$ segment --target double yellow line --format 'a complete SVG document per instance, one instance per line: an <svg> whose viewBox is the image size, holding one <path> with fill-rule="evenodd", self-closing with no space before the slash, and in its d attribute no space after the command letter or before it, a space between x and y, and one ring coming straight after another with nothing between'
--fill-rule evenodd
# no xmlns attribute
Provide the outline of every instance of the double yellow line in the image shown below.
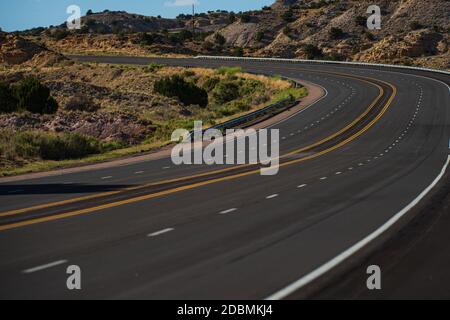
<svg viewBox="0 0 450 320"><path fill-rule="evenodd" d="M175 188L146 195L134 197L129 199L117 201L106 204L60 214L18 222L0 226L0 231L8 230L30 225L62 219L98 211L155 198L174 193L199 187L220 182L234 179L259 173L261 169L256 169L250 171L219 178L209 180ZM282 167L313 159L333 151L352 141L364 133L374 125L386 112L389 108L397 94L397 88L393 85L383 81L365 77L355 77L350 75L332 72L324 72L330 74L335 74L343 77L352 78L374 85L379 89L379 95L363 113L359 117L342 129L326 138L309 146L288 153L280 157L284 158L313 148L331 140L357 124L363 118L371 111L384 95L384 91L382 87L375 83L363 79L381 82L391 87L393 92L380 113L371 122L358 132L336 145L318 153L300 159L292 160L279 165ZM179 178L161 181L124 189L92 195L50 203L0 213L0 217L7 217L43 209L51 208L83 201L119 194L128 191L138 190L150 187L155 186L218 174L241 168L251 166L248 164L203 173Z"/></svg>

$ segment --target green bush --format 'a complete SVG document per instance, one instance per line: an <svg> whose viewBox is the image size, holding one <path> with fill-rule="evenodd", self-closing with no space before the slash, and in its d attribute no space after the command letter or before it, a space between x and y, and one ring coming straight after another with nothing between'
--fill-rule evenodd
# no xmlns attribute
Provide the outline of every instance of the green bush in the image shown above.
<svg viewBox="0 0 450 320"><path fill-rule="evenodd" d="M289 26L285 26L287 27L284 27L282 31L284 35L289 36L291 34L292 30Z"/></svg>
<svg viewBox="0 0 450 320"><path fill-rule="evenodd" d="M364 26L363 27L367 25L367 18L363 16L357 16L355 19L355 21L356 25L360 26Z"/></svg>
<svg viewBox="0 0 450 320"><path fill-rule="evenodd" d="M87 96L79 94L77 94L72 97L69 100L65 106L65 109L71 111L76 111L93 112L97 111L101 107L93 101L93 99Z"/></svg>
<svg viewBox="0 0 450 320"><path fill-rule="evenodd" d="M236 17L235 12L234 14L233 12L229 14L228 20L230 24L234 23L236 21Z"/></svg>
<svg viewBox="0 0 450 320"><path fill-rule="evenodd" d="M342 29L338 28L332 27L329 32L330 38L333 39L338 39L342 37L344 33Z"/></svg>
<svg viewBox="0 0 450 320"><path fill-rule="evenodd" d="M214 37L214 41L217 45L222 46L226 44L226 40L224 36L219 33L216 33Z"/></svg>
<svg viewBox="0 0 450 320"><path fill-rule="evenodd" d="M0 82L0 113L8 113L12 112L17 111L18 106L18 102L14 95L13 91L8 83L2 82Z"/></svg>
<svg viewBox="0 0 450 320"><path fill-rule="evenodd" d="M149 73L154 73L164 68L165 66L161 64L154 63L150 63L144 70Z"/></svg>
<svg viewBox="0 0 450 320"><path fill-rule="evenodd" d="M210 77L203 83L202 87L208 92L212 91L220 81L221 80L217 77Z"/></svg>
<svg viewBox="0 0 450 320"><path fill-rule="evenodd" d="M140 45L144 46L148 46L153 44L155 41L154 36L148 33L141 33L139 41Z"/></svg>
<svg viewBox="0 0 450 320"><path fill-rule="evenodd" d="M420 23L417 21L412 21L410 24L410 29L413 30L418 30L424 28L424 26Z"/></svg>
<svg viewBox="0 0 450 320"><path fill-rule="evenodd" d="M249 104L244 102L245 101L232 101L217 109L216 114L216 116L220 118L223 117L227 117L241 112L250 110L250 106Z"/></svg>
<svg viewBox="0 0 450 320"><path fill-rule="evenodd" d="M240 84L240 96L248 96L253 94L259 91L259 92L264 93L265 89L265 87L262 82L252 79L247 79Z"/></svg>
<svg viewBox="0 0 450 320"><path fill-rule="evenodd" d="M233 54L233 55L239 57L243 57L244 55L244 49L240 47L236 47L235 49L234 47Z"/></svg>
<svg viewBox="0 0 450 320"><path fill-rule="evenodd" d="M283 16L281 16L284 21L288 23L295 21L294 13L292 9L290 9L288 10L281 15Z"/></svg>
<svg viewBox="0 0 450 320"><path fill-rule="evenodd" d="M321 49L314 45L310 44L309 44L305 46L304 51L307 57L307 59L312 60L316 59L317 58L321 58L323 55L323 53Z"/></svg>
<svg viewBox="0 0 450 320"><path fill-rule="evenodd" d="M14 155L22 158L29 159L56 160L55 161L70 159L78 159L89 155L96 154L111 150L118 146L110 143L104 144L93 138L74 133L66 133L62 135L50 134L48 133L29 131L24 132L18 132L14 134L14 138L9 142L14 150ZM5 145L3 140L1 144Z"/></svg>
<svg viewBox="0 0 450 320"><path fill-rule="evenodd" d="M240 67L219 67L216 72L221 75L233 76L237 74L242 72L242 68Z"/></svg>
<svg viewBox="0 0 450 320"><path fill-rule="evenodd" d="M247 23L251 22L251 16L247 14L242 14L240 17L240 21L243 23Z"/></svg>
<svg viewBox="0 0 450 320"><path fill-rule="evenodd" d="M38 80L34 78L24 78L15 88L15 95L18 101L18 109L26 110L32 113L47 114L52 114L56 112L58 108L58 105L56 101L50 94L50 89L45 86Z"/></svg>
<svg viewBox="0 0 450 320"><path fill-rule="evenodd" d="M58 29L52 33L51 36L56 40L61 40L65 38L70 35L70 32L66 30L62 29Z"/></svg>
<svg viewBox="0 0 450 320"><path fill-rule="evenodd" d="M217 104L224 104L237 99L240 97L240 88L238 84L232 81L223 81L216 85L216 86L212 92L212 96L214 100Z"/></svg>
<svg viewBox="0 0 450 320"><path fill-rule="evenodd" d="M369 32L365 33L365 35L367 39L367 40L371 41L375 41L376 39L375 35Z"/></svg>
<svg viewBox="0 0 450 320"><path fill-rule="evenodd" d="M264 38L265 35L264 32L260 31L258 32L257 33L255 37L255 39L257 42L261 42Z"/></svg>
<svg viewBox="0 0 450 320"><path fill-rule="evenodd" d="M190 82L185 81L181 76L176 75L171 77L166 77L160 80L155 82L154 88L155 92L168 97L175 97L179 99L183 104L188 105L198 105L201 107L206 107L208 104L208 96L207 92L203 89L198 87L194 84Z"/></svg>

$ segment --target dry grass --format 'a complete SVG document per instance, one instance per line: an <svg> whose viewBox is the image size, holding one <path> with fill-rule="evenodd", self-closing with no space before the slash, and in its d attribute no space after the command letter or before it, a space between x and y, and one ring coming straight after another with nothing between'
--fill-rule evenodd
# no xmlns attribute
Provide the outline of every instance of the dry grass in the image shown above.
<svg viewBox="0 0 450 320"><path fill-rule="evenodd" d="M196 68L188 69L184 68L167 66L153 72L149 72L150 66L115 65L63 62L52 67L26 68L21 67L7 68L0 72L0 77L20 74L37 76L45 83L58 83L63 84L65 89L64 93L56 91L51 92L63 107L69 98L78 92L67 91L73 87L75 91L81 88L103 88L113 94L124 94L123 98L116 98L101 94L94 97L95 102L99 104L102 112L123 112L136 115L141 119L150 120L157 129L155 134L139 145L91 156L78 160L50 161L35 161L21 165L3 162L0 171L0 176L21 174L100 162L155 150L167 145L170 134L175 128L188 128L196 120L202 120L206 127L243 115L266 106L271 98L280 99L290 93L291 82L274 77L267 77L239 72L234 75L242 79L257 81L263 84L264 90L255 92L254 96L262 94L270 98L266 102L248 104L250 108L245 111L235 110L234 114L227 116L219 116L213 106L204 109L192 106L183 106L175 99L163 97L153 93L153 82L161 77L184 73L189 80L201 84L212 77L216 77L222 80L226 78L228 74L218 74L215 69ZM187 116L180 111L187 110L191 113ZM88 91L84 94L91 94L89 89L83 89Z"/></svg>

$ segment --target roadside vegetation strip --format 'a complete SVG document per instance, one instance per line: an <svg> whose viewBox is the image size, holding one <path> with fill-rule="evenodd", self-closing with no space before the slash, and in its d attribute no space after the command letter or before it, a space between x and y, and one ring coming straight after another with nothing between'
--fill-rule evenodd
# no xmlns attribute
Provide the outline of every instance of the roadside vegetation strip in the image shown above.
<svg viewBox="0 0 450 320"><path fill-rule="evenodd" d="M128 199L107 203L100 205L79 210L38 218L33 218L28 220L7 224L0 226L0 231L4 231L25 226L76 216L99 211L106 209L147 200L166 195L207 185L223 181L231 180L259 173L261 169L257 169L222 177L215 177L215 178L197 182L154 193L137 196ZM299 163L322 156L335 150L343 146L357 138L373 126L384 114L388 110L397 94L397 89L391 85L393 91L385 105L377 116L360 130L343 141L331 147L306 157L281 163L280 167L286 166ZM146 187L139 186L134 188L130 188L127 190L137 190ZM235 169L237 168L228 168L230 169L217 170L223 172ZM186 180L186 178L174 179L179 181ZM209 175L212 173L206 173L203 175ZM32 211L32 208L28 208L28 211ZM49 208L54 205L48 204ZM240 168L250 166L245 165ZM157 184L163 184L162 181ZM156 184L148 184L147 186L152 185Z"/></svg>
<svg viewBox="0 0 450 320"><path fill-rule="evenodd" d="M22 132L16 135L14 139L3 139L0 131L0 150L8 151L8 159L0 157L0 166L4 166L0 171L0 176L12 176L27 173L45 171L62 168L70 168L86 164L91 164L152 151L171 144L169 140L171 132L178 128L188 128L192 125L193 119L202 119L204 123L209 123L213 125L217 122L226 121L232 118L244 115L258 108L264 109L267 104L292 94L296 98L306 96L307 92L305 88L291 88L289 81L277 78L244 73L240 68L223 68L219 70L196 68L190 68L184 71L183 75L187 81L177 81L186 86L199 77L198 87L206 87L212 101L220 100L220 108L215 105L204 108L188 108L198 110L192 115L191 120L160 122L152 122L157 128L156 133L142 143L127 147L123 144L113 142L104 142L94 138L87 139L82 143L88 147L81 150L72 150L69 155L64 151L69 148L59 146L76 146L80 143L70 143L75 140L81 141L83 137L72 133L64 135L37 131ZM239 94L237 99L230 101L225 87L219 85L223 82L237 84L235 87ZM157 72L162 76L172 77L181 68L158 66ZM106 67L108 71L138 72L134 69L130 69L124 67L112 66ZM165 81L162 82L163 91L169 95L180 95L178 88L173 88L166 92ZM71 100L69 104L78 108L85 105L85 97L80 97L81 100L75 103ZM155 66L151 65L139 68L154 70ZM56 144L59 148L46 148L51 144ZM8 137L12 135L12 131L5 132L4 136ZM39 152L48 149L53 154ZM186 96L187 103L191 103L190 96ZM19 144L21 148L15 148L13 143ZM264 99L252 99L255 97L264 97ZM88 66L95 71L97 67ZM21 147L25 144L25 148ZM23 154L23 150L27 151Z"/></svg>

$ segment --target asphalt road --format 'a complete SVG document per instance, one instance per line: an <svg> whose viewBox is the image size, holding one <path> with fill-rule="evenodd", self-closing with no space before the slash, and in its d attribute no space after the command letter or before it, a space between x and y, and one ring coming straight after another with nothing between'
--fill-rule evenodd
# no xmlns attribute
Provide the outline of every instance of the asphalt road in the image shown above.
<svg viewBox="0 0 450 320"><path fill-rule="evenodd" d="M420 72L384 71L360 67L225 61L152 59L166 64L214 67L225 65L240 65L247 71L304 79L326 88L327 96L309 108L274 127L280 130L280 154L291 154L283 158L279 174L275 176L260 176L255 168L192 166L174 166L169 158L111 168L0 184L0 298L166 299L264 299L290 287L378 229L417 198L440 174L449 156L450 118L449 76ZM82 269L82 291L69 291L66 287L66 267L77 264ZM77 57L81 60L114 63L147 64L150 59L111 57ZM443 260L450 259L448 251L441 252Z"/></svg>

